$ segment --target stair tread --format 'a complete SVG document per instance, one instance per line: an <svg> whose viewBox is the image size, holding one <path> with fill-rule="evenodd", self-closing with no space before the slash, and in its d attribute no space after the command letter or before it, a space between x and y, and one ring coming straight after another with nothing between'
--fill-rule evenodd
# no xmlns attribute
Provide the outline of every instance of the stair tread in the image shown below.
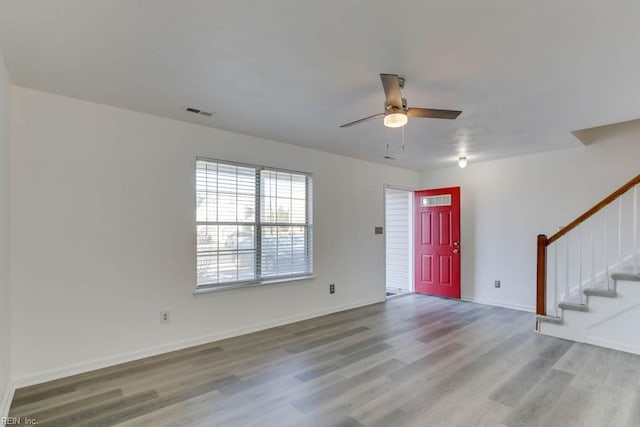
<svg viewBox="0 0 640 427"><path fill-rule="evenodd" d="M558 304L559 308L577 311L581 311L585 312L588 311L588 306L584 304L571 302L562 302Z"/></svg>
<svg viewBox="0 0 640 427"><path fill-rule="evenodd" d="M621 273L617 272L619 273L612 273L611 276L614 280L621 280L636 281L640 281L640 274L626 273Z"/></svg>
<svg viewBox="0 0 640 427"><path fill-rule="evenodd" d="M583 294L590 296L612 297L616 297L618 293L614 290L598 288L587 288L583 290Z"/></svg>

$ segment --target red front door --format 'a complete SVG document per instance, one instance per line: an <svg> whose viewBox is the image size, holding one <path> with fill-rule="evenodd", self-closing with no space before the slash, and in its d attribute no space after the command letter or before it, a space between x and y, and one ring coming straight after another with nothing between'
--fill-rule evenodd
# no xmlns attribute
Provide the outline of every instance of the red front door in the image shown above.
<svg viewBox="0 0 640 427"><path fill-rule="evenodd" d="M415 292L460 299L460 187L415 191Z"/></svg>

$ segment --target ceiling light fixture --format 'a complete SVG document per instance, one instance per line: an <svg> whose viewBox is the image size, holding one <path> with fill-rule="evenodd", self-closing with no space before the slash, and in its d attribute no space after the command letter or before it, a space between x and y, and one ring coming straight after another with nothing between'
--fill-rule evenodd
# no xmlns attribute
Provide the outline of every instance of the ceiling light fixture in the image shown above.
<svg viewBox="0 0 640 427"><path fill-rule="evenodd" d="M461 168L465 168L467 165L467 157L463 156L459 157L458 158L458 166Z"/></svg>
<svg viewBox="0 0 640 427"><path fill-rule="evenodd" d="M396 112L394 113L389 113L384 116L384 126L392 128L398 128L403 126L407 124L408 120L407 115L402 112Z"/></svg>

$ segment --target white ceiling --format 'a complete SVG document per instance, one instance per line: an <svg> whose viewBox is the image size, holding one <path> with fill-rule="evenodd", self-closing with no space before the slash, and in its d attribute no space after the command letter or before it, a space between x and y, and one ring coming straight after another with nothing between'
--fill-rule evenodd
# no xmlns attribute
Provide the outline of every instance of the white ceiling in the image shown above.
<svg viewBox="0 0 640 427"><path fill-rule="evenodd" d="M458 154L467 153L471 162L581 145L569 132L640 117L640 2L636 0L407 0L400 2L373 0L270 1L158 0L1 0L0 5L0 46L15 84L130 109L364 159L420 170L453 165ZM402 150L402 131L386 129L380 120L341 130L338 125L383 111L384 97L378 73L397 73L407 78L404 94L410 106L464 110L458 120L412 119L405 128L406 149ZM217 113L209 119L183 110L190 106ZM397 158L391 161L381 158L388 154Z"/></svg>

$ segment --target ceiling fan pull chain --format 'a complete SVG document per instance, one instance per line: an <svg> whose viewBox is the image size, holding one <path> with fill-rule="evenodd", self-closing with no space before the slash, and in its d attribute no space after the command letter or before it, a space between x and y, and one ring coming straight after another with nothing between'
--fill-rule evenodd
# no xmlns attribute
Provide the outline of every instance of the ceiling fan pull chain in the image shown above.
<svg viewBox="0 0 640 427"><path fill-rule="evenodd" d="M402 151L406 150L405 149L405 127L402 127Z"/></svg>

